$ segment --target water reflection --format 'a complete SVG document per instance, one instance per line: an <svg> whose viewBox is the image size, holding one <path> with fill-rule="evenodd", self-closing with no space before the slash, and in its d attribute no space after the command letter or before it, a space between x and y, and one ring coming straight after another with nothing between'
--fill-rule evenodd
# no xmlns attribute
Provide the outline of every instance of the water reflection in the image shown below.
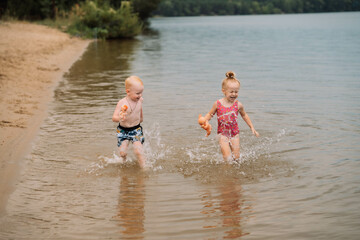
<svg viewBox="0 0 360 240"><path fill-rule="evenodd" d="M93 42L88 48L82 57L82 59L74 64L71 70L71 75L79 71L86 74L93 73L104 73L119 71L129 70L131 67L131 63L134 58L134 54L140 45L142 43L138 40L134 39L125 39L123 40L101 41Z"/></svg>
<svg viewBox="0 0 360 240"><path fill-rule="evenodd" d="M132 172L122 174L120 186L120 193L118 203L118 212L116 218L119 222L119 226L121 227L121 239L145 239L143 234L145 231L144 225L145 217L145 202L146 198L145 193L145 175L139 170L135 170Z"/></svg>
<svg viewBox="0 0 360 240"><path fill-rule="evenodd" d="M6 215L0 218L0 239L38 239L51 238L62 239L124 239L128 238L161 239L207 239L240 238L251 231L251 239L306 239L310 238L335 239L341 236L346 239L357 239L360 232L359 223L359 143L359 67L360 25L353 24L359 17L359 13L311 14L310 15L213 17L156 19L154 25L160 32L159 39L150 35L142 37L142 41L114 41L94 43L57 88L55 101L51 104L49 116L42 127L32 155L24 162L22 174L17 187L8 201ZM242 80L241 100L253 111L254 118L264 133L261 139L251 138L246 126L241 126L241 151L243 163L225 170L216 139L211 136L205 139L197 123L198 113L209 107L209 100L220 97L219 84L224 72L231 69L240 72ZM147 135L148 154L154 166L153 175L148 179L136 173L119 173L119 167L110 161L103 165L99 160L112 156L116 146L115 129L110 119L117 101L125 91L121 81L131 72L145 77L144 128ZM95 164L89 175L78 174ZM121 186L114 189L114 176ZM271 28L264 28L264 22L273 23ZM115 215L117 219L109 224L108 218ZM250 212L256 198L256 212ZM133 168L132 164L124 163L123 168ZM338 24L327 24L330 18ZM65 200L59 202L59 194ZM69 198L72 204L65 204Z"/></svg>
<svg viewBox="0 0 360 240"><path fill-rule="evenodd" d="M55 100L63 104L75 105L77 110L80 104L84 108L92 108L101 105L106 105L111 101L116 101L124 91L123 90L125 78L130 74L131 65L134 60L134 53L140 46L140 41L136 40L129 40L117 41L105 41L93 42L89 47L80 60L73 65L70 72L65 77L65 81L61 82L59 87L55 90ZM70 109L67 105L65 109Z"/></svg>
<svg viewBox="0 0 360 240"><path fill-rule="evenodd" d="M217 232L222 232L222 239L235 239L249 234L243 230L241 225L243 221L243 217L244 201L242 194L242 188L237 179L233 178L227 178L218 183L215 189L216 191L214 195L209 191L205 191L202 195L202 201L204 206L201 212L203 214L206 216L207 223L202 228L209 229L213 229Z"/></svg>

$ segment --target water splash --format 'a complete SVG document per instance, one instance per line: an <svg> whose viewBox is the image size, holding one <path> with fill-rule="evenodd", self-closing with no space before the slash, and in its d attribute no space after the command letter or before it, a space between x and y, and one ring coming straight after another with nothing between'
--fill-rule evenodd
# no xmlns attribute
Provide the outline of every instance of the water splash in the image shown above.
<svg viewBox="0 0 360 240"><path fill-rule="evenodd" d="M251 178L257 174L270 176L271 162L272 153L275 152L276 145L290 132L286 129L282 129L277 132L267 133L263 136L258 138L249 135L243 131L240 132L240 141L241 147L239 160L225 163L221 153L217 137L207 138L200 136L192 142L185 145L171 145L171 143L162 137L159 124L156 123L144 130L146 140L143 146L147 161L147 168L154 172L179 172L186 176L191 176L196 175L203 176L210 173L210 175L218 173L219 166L224 165L231 166L232 170L226 169L227 173L246 178ZM137 161L135 156L132 152L132 146L130 145L128 151L128 155L126 160L122 158L114 151L110 157L102 155L98 157L97 161L92 163L86 170L87 174L98 175L102 175L113 171L108 169L120 169L137 167Z"/></svg>
<svg viewBox="0 0 360 240"><path fill-rule="evenodd" d="M251 136L242 131L240 134L240 140L241 147L239 160L226 162L223 159L218 142L218 138L214 137L209 139L203 138L199 138L198 142L187 147L183 147L184 153L178 161L176 166L179 172L186 176L193 176L199 179L203 182L211 182L226 176L238 179L242 181L255 181L263 177L269 177L276 175L274 172L280 165L285 166L286 164L273 159L272 153L276 153L276 144L282 140L288 133L287 129L282 129L277 132L268 133L263 137L258 138Z"/></svg>
<svg viewBox="0 0 360 240"><path fill-rule="evenodd" d="M144 135L146 140L143 146L144 153L146 157L146 167L154 172L162 170L164 167L156 163L160 160L164 160L168 155L171 151L172 147L165 145L162 141L159 123L155 123L150 127L144 130ZM111 157L102 155L98 156L98 158L96 162L91 163L89 167L85 170L88 174L97 175L101 175L109 168L115 167L119 168L134 167L137 165L137 161L136 157L133 152L133 145L129 143L126 159L119 156L117 150L112 153Z"/></svg>
<svg viewBox="0 0 360 240"><path fill-rule="evenodd" d="M165 159L167 155L171 152L173 147L164 143L163 143L161 135L160 127L159 123L154 123L151 127L147 128L144 132L145 137L146 141L144 144L144 151L147 159L147 163L149 167L153 168L158 167L160 167L155 164L160 160Z"/></svg>

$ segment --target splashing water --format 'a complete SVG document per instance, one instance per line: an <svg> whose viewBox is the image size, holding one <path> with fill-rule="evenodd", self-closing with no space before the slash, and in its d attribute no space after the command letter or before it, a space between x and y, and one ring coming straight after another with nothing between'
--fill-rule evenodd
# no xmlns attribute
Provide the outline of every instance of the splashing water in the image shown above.
<svg viewBox="0 0 360 240"><path fill-rule="evenodd" d="M143 145L144 151L146 158L146 167L154 171L158 171L164 169L161 165L156 163L160 160L165 160L166 156L171 152L172 147L166 145L162 142L160 128L159 124L155 122L155 124L146 130L144 130L144 135L146 140ZM119 156L117 152L113 152L111 157L103 156L104 155L99 156L97 162L90 164L89 168L85 170L86 173L97 175L101 174L101 170L112 167L133 167L137 165L137 161L136 157L133 153L133 147L131 143L127 151L128 153L126 159Z"/></svg>
<svg viewBox="0 0 360 240"><path fill-rule="evenodd" d="M151 127L147 127L144 133L146 141L143 146L147 161L146 166L153 172L165 171L166 172L179 172L186 176L198 175L205 179L204 175L214 175L213 171L218 172L218 167L224 165L232 166L232 170L226 169L228 173L244 177L256 175L253 171L264 172L264 168L268 172L264 175L272 175L269 172L272 164L270 160L276 144L289 133L286 129L282 129L267 136L257 138L249 136L244 132L240 132L240 139L247 139L240 142L241 146L240 159L236 161L230 161L226 165L223 159L218 142L218 136L210 138L199 136L196 142L192 142L187 145L170 145L170 141L166 141L161 134L161 128L159 123L155 123ZM102 155L98 157L97 161L93 163L85 170L88 174L97 175L109 174L109 172L114 173L111 169L117 169L137 167L137 161L135 156L132 152L132 146L130 145L128 151L128 155L125 160L114 151L110 157Z"/></svg>

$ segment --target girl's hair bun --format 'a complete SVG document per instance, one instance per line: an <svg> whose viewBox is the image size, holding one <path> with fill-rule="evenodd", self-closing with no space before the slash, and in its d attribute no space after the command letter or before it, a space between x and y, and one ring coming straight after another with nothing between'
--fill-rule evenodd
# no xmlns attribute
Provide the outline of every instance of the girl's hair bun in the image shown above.
<svg viewBox="0 0 360 240"><path fill-rule="evenodd" d="M228 71L225 75L227 76L225 77L227 78L223 79L222 84L222 88L225 89L227 88L227 84L230 82L237 82L239 85L240 88L240 82L239 80L235 78L235 73L232 71Z"/></svg>
<svg viewBox="0 0 360 240"><path fill-rule="evenodd" d="M235 73L231 71L230 71L226 73L226 77L231 79L235 78Z"/></svg>

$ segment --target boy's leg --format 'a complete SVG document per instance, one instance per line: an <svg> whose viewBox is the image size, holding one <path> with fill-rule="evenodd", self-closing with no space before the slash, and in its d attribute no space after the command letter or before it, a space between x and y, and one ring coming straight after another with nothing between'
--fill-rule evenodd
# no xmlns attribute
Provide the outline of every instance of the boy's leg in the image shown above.
<svg viewBox="0 0 360 240"><path fill-rule="evenodd" d="M220 134L219 137L219 142L222 154L225 161L229 161L231 158L231 152L230 143L228 138Z"/></svg>
<svg viewBox="0 0 360 240"><path fill-rule="evenodd" d="M134 143L133 141L133 146L134 152L138 160L140 167L143 168L145 167L146 159L144 154L143 147L142 143L139 141L135 141Z"/></svg>
<svg viewBox="0 0 360 240"><path fill-rule="evenodd" d="M122 157L125 161L126 159L127 153L127 149L129 144L129 140L124 140L121 144L119 148L119 153L121 158Z"/></svg>
<svg viewBox="0 0 360 240"><path fill-rule="evenodd" d="M230 146L232 150L233 154L234 161L235 160L239 160L240 156L240 140L239 135L236 135L236 136L230 139Z"/></svg>

